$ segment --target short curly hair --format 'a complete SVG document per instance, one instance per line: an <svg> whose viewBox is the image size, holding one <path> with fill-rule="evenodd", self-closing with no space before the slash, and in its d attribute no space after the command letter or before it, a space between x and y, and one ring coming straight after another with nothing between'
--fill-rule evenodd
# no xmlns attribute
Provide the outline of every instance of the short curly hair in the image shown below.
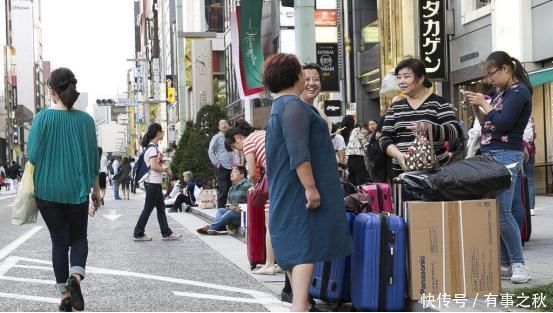
<svg viewBox="0 0 553 313"><path fill-rule="evenodd" d="M263 73L263 83L271 92L276 93L288 88L293 87L298 80L302 72L302 67L296 56L292 54L278 53L271 56L265 61Z"/></svg>

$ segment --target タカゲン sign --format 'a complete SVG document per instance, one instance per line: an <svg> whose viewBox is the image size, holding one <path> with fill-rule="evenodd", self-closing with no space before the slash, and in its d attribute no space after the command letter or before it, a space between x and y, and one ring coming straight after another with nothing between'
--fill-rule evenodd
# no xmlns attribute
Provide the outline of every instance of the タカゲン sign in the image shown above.
<svg viewBox="0 0 553 313"><path fill-rule="evenodd" d="M445 15L446 9L444 0L420 0L419 4L420 38L419 47L420 45L420 56L425 65L427 74L427 78L437 80L445 80L447 77L447 35L445 27Z"/></svg>

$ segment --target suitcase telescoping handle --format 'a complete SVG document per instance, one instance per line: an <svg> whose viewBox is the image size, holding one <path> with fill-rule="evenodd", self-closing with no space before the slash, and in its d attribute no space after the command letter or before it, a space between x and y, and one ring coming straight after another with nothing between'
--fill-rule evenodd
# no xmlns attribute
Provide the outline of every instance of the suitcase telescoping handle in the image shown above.
<svg viewBox="0 0 553 313"><path fill-rule="evenodd" d="M393 198L394 210L395 214L399 216L404 217L403 202L402 196L403 192L402 190L403 186L403 181L401 178L397 177L392 180L393 190Z"/></svg>

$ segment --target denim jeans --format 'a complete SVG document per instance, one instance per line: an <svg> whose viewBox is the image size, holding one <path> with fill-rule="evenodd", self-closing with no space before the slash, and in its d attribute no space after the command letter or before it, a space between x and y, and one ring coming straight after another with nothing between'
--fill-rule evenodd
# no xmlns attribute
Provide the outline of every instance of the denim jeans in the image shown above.
<svg viewBox="0 0 553 313"><path fill-rule="evenodd" d="M88 215L89 201L79 204L66 204L51 202L36 198L37 206L48 228L52 243L52 262L58 291L63 292L68 278L73 274L79 274L83 279L85 276L85 270L88 253L88 244L87 235Z"/></svg>
<svg viewBox="0 0 553 313"><path fill-rule="evenodd" d="M526 174L528 182L528 187L529 205L530 209L534 209L535 207L535 194L534 173L535 159L535 155L530 157L528 161L524 165L524 173Z"/></svg>
<svg viewBox="0 0 553 313"><path fill-rule="evenodd" d="M490 150L485 153L490 155L499 162L505 165L510 165L516 163L515 168L511 169L512 179L511 186L497 193L497 200L499 207L499 219L501 243L501 264L524 263L520 230L521 221L520 220L524 213L522 206L521 192L520 191L521 186L519 176L521 173L524 159L524 155L522 151L512 150Z"/></svg>
<svg viewBox="0 0 553 313"><path fill-rule="evenodd" d="M169 236L174 232L169 228L167 218L165 211L165 206L161 184L157 184L145 183L146 196L144 208L135 227L134 232L134 237L137 238L141 237L145 235L145 228L147 224L149 218L155 206L157 212L157 216L159 225L160 225L161 233L164 238Z"/></svg>
<svg viewBox="0 0 553 313"><path fill-rule="evenodd" d="M234 211L234 210L223 208L219 208L216 213L215 222L209 225L209 230L225 230L225 226L232 224L240 226L241 222L241 214Z"/></svg>
<svg viewBox="0 0 553 313"><path fill-rule="evenodd" d="M117 180L113 179L113 183L114 197L115 199L119 199L120 198L119 194L119 190L120 184Z"/></svg>

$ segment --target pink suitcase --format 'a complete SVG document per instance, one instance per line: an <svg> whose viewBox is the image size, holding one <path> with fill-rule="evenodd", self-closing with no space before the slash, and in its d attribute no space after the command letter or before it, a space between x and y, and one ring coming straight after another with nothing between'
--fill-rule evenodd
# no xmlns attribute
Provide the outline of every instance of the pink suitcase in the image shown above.
<svg viewBox="0 0 553 313"><path fill-rule="evenodd" d="M370 201L373 214L374 213L386 212L389 213L394 213L392 199L392 190L389 184L383 183L372 183L361 186L361 188L364 193L370 196Z"/></svg>

